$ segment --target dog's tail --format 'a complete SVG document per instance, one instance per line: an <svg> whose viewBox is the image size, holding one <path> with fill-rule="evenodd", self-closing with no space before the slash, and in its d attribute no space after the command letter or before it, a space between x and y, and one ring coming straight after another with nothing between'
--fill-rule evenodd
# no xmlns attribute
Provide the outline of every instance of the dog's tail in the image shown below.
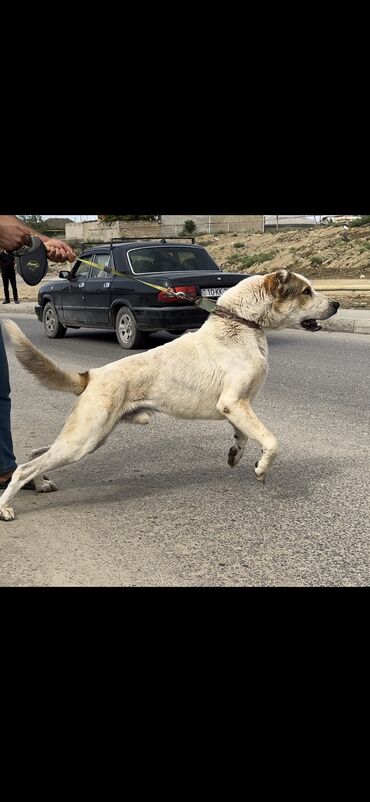
<svg viewBox="0 0 370 802"><path fill-rule="evenodd" d="M9 319L4 319L3 323L15 346L15 352L18 359L27 370L35 375L40 382L52 389L67 392L71 392L77 395L81 394L85 389L89 380L89 372L81 373L61 369L31 343L15 322Z"/></svg>

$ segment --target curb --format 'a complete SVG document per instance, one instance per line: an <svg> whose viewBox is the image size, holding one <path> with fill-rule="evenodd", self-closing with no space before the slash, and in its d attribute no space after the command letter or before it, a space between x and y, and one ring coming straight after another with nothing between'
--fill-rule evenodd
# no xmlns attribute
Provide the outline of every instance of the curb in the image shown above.
<svg viewBox="0 0 370 802"><path fill-rule="evenodd" d="M368 316L360 317L345 317L333 318L326 321L321 321L322 331L328 331L361 334L366 334L370 335L370 309ZM4 306L0 305L0 312L8 315L21 314L35 314L34 309L36 302L21 302L16 306L12 304ZM295 327L297 330L301 327L297 326Z"/></svg>
<svg viewBox="0 0 370 802"><path fill-rule="evenodd" d="M370 334L370 313L368 318L357 319L353 318L339 318L335 320L322 321L320 324L324 331L335 331L359 334Z"/></svg>

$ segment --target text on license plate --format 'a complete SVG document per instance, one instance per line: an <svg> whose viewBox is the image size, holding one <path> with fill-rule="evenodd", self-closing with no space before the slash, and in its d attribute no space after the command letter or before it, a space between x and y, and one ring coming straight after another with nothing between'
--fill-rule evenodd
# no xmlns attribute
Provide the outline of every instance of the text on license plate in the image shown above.
<svg viewBox="0 0 370 802"><path fill-rule="evenodd" d="M218 297L222 295L226 290L227 288L218 287L216 288L209 288L201 289L201 295L204 297Z"/></svg>

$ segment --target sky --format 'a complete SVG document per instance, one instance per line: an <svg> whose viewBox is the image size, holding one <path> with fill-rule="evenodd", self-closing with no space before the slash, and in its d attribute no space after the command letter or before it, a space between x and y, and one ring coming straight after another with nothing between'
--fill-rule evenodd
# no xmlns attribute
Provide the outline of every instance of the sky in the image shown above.
<svg viewBox="0 0 370 802"><path fill-rule="evenodd" d="M89 220L93 220L97 219L97 215L69 215L67 214L63 215L45 214L40 215L43 219L54 218L66 217L76 222L80 222Z"/></svg>
<svg viewBox="0 0 370 802"><path fill-rule="evenodd" d="M79 222L97 219L97 215L67 215L69 214L63 215L56 215L50 214L46 215L42 214L41 216L44 220L50 217L67 217L76 222ZM304 215L310 218L314 219L315 215ZM320 216L316 215L317 221Z"/></svg>

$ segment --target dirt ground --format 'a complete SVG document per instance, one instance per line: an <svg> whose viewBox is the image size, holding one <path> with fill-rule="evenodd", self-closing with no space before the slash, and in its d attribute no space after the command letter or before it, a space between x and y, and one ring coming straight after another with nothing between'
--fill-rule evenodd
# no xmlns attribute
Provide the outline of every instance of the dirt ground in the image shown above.
<svg viewBox="0 0 370 802"><path fill-rule="evenodd" d="M196 241L203 245L221 268L229 272L266 273L285 267L300 273L311 279L370 279L370 225L346 230L341 226L316 227L289 231L243 234L222 234L197 236ZM339 294L329 293L345 308L370 308L370 292L358 292ZM249 264L251 256L255 259L254 263Z"/></svg>
<svg viewBox="0 0 370 802"><path fill-rule="evenodd" d="M353 278L360 279L361 275L370 280L370 225L362 227L345 230L341 227L333 226L275 232L246 234L225 234L197 236L196 241L204 245L220 267L229 271L256 273L269 272L285 267L300 272L310 278ZM244 267L243 262L249 256L256 256L256 262L248 267ZM264 261L266 255L272 258Z"/></svg>

